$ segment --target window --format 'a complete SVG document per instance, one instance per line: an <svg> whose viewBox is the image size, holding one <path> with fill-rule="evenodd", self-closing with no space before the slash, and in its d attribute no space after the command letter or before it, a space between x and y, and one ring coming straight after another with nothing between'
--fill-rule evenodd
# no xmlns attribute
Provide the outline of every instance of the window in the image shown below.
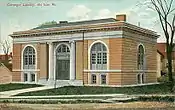
<svg viewBox="0 0 175 110"><path fill-rule="evenodd" d="M34 82L35 80L35 74L32 73L31 76L31 81Z"/></svg>
<svg viewBox="0 0 175 110"><path fill-rule="evenodd" d="M35 65L35 51L33 47L29 46L27 47L26 47L23 53L23 65L24 67L22 68L27 69L34 69Z"/></svg>
<svg viewBox="0 0 175 110"><path fill-rule="evenodd" d="M28 81L28 74L26 73L24 73L24 82Z"/></svg>
<svg viewBox="0 0 175 110"><path fill-rule="evenodd" d="M63 44L58 47L58 51L57 52L62 53L66 52L64 53L69 52L70 52L70 51L67 45Z"/></svg>
<svg viewBox="0 0 175 110"><path fill-rule="evenodd" d="M141 79L140 76L142 75L138 74L137 77L137 83L140 84L141 83Z"/></svg>
<svg viewBox="0 0 175 110"><path fill-rule="evenodd" d="M143 45L139 45L138 52L137 66L138 70L144 70L145 68L145 63L144 65L145 61L144 62L145 58L144 60L145 55ZM137 75L137 83L140 84L144 83L144 72L140 71Z"/></svg>
<svg viewBox="0 0 175 110"><path fill-rule="evenodd" d="M141 75L142 79L142 83L144 83L144 74Z"/></svg>
<svg viewBox="0 0 175 110"><path fill-rule="evenodd" d="M92 74L92 80L91 78L92 84L96 84L96 75L94 74Z"/></svg>
<svg viewBox="0 0 175 110"><path fill-rule="evenodd" d="M106 84L106 75L101 75L101 84Z"/></svg>
<svg viewBox="0 0 175 110"><path fill-rule="evenodd" d="M138 68L139 70L143 70L144 68L144 49L142 45L139 45L138 54Z"/></svg>
<svg viewBox="0 0 175 110"><path fill-rule="evenodd" d="M90 53L91 58L90 56L91 60L91 69L94 70L102 70L107 69L107 50L104 44L100 43L95 43L92 47Z"/></svg>

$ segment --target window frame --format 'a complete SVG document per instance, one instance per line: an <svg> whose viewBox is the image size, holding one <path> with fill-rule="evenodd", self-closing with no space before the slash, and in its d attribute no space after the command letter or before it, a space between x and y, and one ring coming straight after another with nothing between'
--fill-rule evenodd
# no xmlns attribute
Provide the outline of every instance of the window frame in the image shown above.
<svg viewBox="0 0 175 110"><path fill-rule="evenodd" d="M23 52L23 63L22 66L23 64L23 69L35 69L36 65L36 49L35 51L34 47L30 46L29 46L25 47L25 48Z"/></svg>
<svg viewBox="0 0 175 110"><path fill-rule="evenodd" d="M95 74L91 74L91 84L97 84L97 75ZM95 79L94 80L94 78L95 78Z"/></svg>
<svg viewBox="0 0 175 110"><path fill-rule="evenodd" d="M27 82L28 80L28 73L24 73L24 77L22 78L24 78L24 82Z"/></svg>
<svg viewBox="0 0 175 110"><path fill-rule="evenodd" d="M107 59L108 61L107 56L107 48L103 43L99 42L95 43L94 43L90 49L90 69L95 70L102 70L107 69Z"/></svg>
<svg viewBox="0 0 175 110"><path fill-rule="evenodd" d="M105 74L101 74L100 77L100 82L102 85L106 85L107 83L107 75ZM102 75L103 76L105 76L105 83L103 83Z"/></svg>

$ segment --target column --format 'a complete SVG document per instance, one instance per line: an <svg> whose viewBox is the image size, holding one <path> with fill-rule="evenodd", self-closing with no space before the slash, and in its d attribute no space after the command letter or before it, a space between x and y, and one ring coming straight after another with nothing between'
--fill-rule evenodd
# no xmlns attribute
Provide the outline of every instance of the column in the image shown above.
<svg viewBox="0 0 175 110"><path fill-rule="evenodd" d="M51 41L49 44L49 80L48 78L49 81L54 80L54 76L53 65L54 67L53 62L53 43Z"/></svg>
<svg viewBox="0 0 175 110"><path fill-rule="evenodd" d="M70 41L71 45L71 46L70 49L71 47L70 52L70 80L75 80L75 41Z"/></svg>
<svg viewBox="0 0 175 110"><path fill-rule="evenodd" d="M27 74L28 82L31 82L31 72L28 72Z"/></svg>

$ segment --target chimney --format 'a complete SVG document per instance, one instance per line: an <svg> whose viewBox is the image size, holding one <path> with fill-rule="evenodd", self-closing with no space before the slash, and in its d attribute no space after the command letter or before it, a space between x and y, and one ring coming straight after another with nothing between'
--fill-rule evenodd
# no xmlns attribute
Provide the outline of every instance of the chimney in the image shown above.
<svg viewBox="0 0 175 110"><path fill-rule="evenodd" d="M60 24L64 24L68 23L68 21L59 21Z"/></svg>
<svg viewBox="0 0 175 110"><path fill-rule="evenodd" d="M121 15L116 15L116 20L121 21L126 21L126 15L124 14L119 14Z"/></svg>

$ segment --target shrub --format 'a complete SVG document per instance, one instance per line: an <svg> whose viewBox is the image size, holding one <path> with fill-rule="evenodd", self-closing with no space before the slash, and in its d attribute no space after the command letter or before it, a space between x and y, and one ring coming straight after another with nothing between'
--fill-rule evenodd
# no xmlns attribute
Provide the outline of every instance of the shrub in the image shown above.
<svg viewBox="0 0 175 110"><path fill-rule="evenodd" d="M157 79L159 83L160 82L168 82L168 74L166 74L162 76Z"/></svg>

